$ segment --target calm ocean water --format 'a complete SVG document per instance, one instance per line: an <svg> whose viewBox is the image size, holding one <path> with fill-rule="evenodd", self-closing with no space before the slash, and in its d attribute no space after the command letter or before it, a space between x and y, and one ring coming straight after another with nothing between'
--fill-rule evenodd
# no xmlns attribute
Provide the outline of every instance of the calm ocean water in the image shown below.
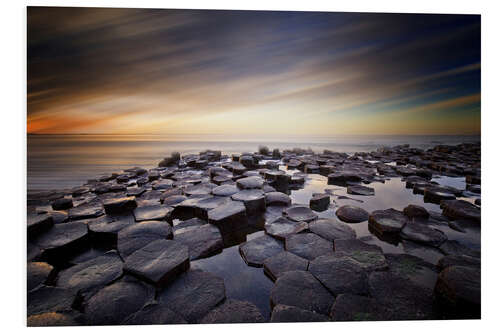
<svg viewBox="0 0 500 333"><path fill-rule="evenodd" d="M156 166L161 159L176 150L182 154L199 152L208 149L220 150L226 154L257 151L259 145L265 145L270 148L289 149L296 147L307 148L320 152L325 149L341 152L353 153L363 151L371 151L383 146L391 146L408 143L413 147L426 149L438 144L455 144L479 141L480 136L361 136L309 137L272 138L230 137L221 135L187 136L133 135L27 135L27 190L41 190L71 188L79 185L96 176L120 171L128 167L137 166L148 168Z"/></svg>

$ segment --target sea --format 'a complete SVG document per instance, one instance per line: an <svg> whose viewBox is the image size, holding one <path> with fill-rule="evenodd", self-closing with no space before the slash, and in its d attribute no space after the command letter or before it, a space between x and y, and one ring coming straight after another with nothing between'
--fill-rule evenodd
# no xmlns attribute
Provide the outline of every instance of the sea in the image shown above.
<svg viewBox="0 0 500 333"><path fill-rule="evenodd" d="M146 168L153 168L165 157L176 151L182 154L197 153L208 149L221 150L223 154L228 154L257 151L260 145L264 145L271 149L309 148L316 152L321 152L326 149L333 151L350 153L373 151L381 147L389 147L402 144L408 144L412 147L427 149L439 144L454 145L467 142L480 142L480 136L442 135L349 135L322 137L306 137L302 136L279 137L211 135L91 135L87 134L73 135L49 135L27 134L27 191L33 191L59 189L66 189L81 185L90 179L135 166Z"/></svg>

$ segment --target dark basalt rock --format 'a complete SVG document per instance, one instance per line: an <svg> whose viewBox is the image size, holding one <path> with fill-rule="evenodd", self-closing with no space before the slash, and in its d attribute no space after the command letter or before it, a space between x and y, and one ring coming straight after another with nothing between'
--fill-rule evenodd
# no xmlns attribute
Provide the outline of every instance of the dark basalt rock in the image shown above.
<svg viewBox="0 0 500 333"><path fill-rule="evenodd" d="M298 307L305 310L327 315L329 314L332 305L335 299L328 291L311 273L303 271L291 271L285 273L278 278L271 292L271 307L273 308L279 304Z"/></svg>
<svg viewBox="0 0 500 333"><path fill-rule="evenodd" d="M165 305L175 312L180 315L190 323L197 323L214 308L225 299L225 288L223 279L210 273L198 270L190 270L183 274L172 283L158 295L158 302Z"/></svg>
<svg viewBox="0 0 500 333"><path fill-rule="evenodd" d="M375 195L375 190L372 188L360 185L351 185L347 187L347 193L349 194L358 195L371 196Z"/></svg>
<svg viewBox="0 0 500 333"><path fill-rule="evenodd" d="M240 254L248 265L256 267L262 267L265 260L283 251L282 245L272 237L264 235L239 245L239 250Z"/></svg>
<svg viewBox="0 0 500 333"><path fill-rule="evenodd" d="M145 305L142 309L126 318L123 322L124 325L153 325L176 324L187 324L186 320L166 306L156 303L152 303Z"/></svg>
<svg viewBox="0 0 500 333"><path fill-rule="evenodd" d="M433 311L433 299L432 290L419 285L410 280L389 272L372 272L369 276L368 281L370 294L374 297L377 302L391 311L391 319L396 320L413 320L436 319L436 315Z"/></svg>
<svg viewBox="0 0 500 333"><path fill-rule="evenodd" d="M410 219L416 218L421 219L428 219L430 215L428 211L423 207L416 205L411 205L412 204L409 205L403 209L403 213Z"/></svg>
<svg viewBox="0 0 500 333"><path fill-rule="evenodd" d="M166 206L175 207L179 204L188 199L186 196L182 195L172 195L164 198L162 203Z"/></svg>
<svg viewBox="0 0 500 333"><path fill-rule="evenodd" d="M222 233L228 233L236 230L240 230L245 228L248 226L248 222L245 205L242 202L237 201L233 202L230 202L226 204L209 211L208 215L208 219L209 223L216 225L220 229Z"/></svg>
<svg viewBox="0 0 500 333"><path fill-rule="evenodd" d="M118 234L117 243L117 248L122 258L125 258L137 250L156 240L163 239L171 239L173 235L172 233L172 229L168 223L159 221L147 221L145 222L137 223L121 230Z"/></svg>
<svg viewBox="0 0 500 333"><path fill-rule="evenodd" d="M389 254L385 254L387 263L388 263L390 272L394 274L410 280L416 284L429 289L433 289L437 278L437 270L435 266L418 257L407 254Z"/></svg>
<svg viewBox="0 0 500 333"><path fill-rule="evenodd" d="M421 223L411 222L406 224L403 228L400 233L401 238L409 240L431 246L438 247L447 240L447 236L441 231L437 229L431 228Z"/></svg>
<svg viewBox="0 0 500 333"><path fill-rule="evenodd" d="M318 313L302 309L298 307L280 304L279 304L274 307L271 316L271 322L323 322L330 321L329 317Z"/></svg>
<svg viewBox="0 0 500 333"><path fill-rule="evenodd" d="M445 317L449 318L472 319L479 319L481 315L481 278L480 269L476 267L454 266L449 266L439 273L435 288L435 294L437 299L443 310Z"/></svg>
<svg viewBox="0 0 500 333"><path fill-rule="evenodd" d="M369 217L369 213L365 210L359 207L349 205L346 205L339 207L336 212L337 217L344 222L349 223L358 223L362 222L367 221Z"/></svg>
<svg viewBox="0 0 500 333"><path fill-rule="evenodd" d="M54 278L55 274L54 267L44 262L31 262L27 264L27 288L28 292L43 284L50 284Z"/></svg>
<svg viewBox="0 0 500 333"><path fill-rule="evenodd" d="M133 187L131 188L127 188L127 196L131 196L140 197L147 189L144 187Z"/></svg>
<svg viewBox="0 0 500 333"><path fill-rule="evenodd" d="M438 204L443 200L454 200L456 196L452 193L443 188L437 187L427 187L424 191L424 202L429 202Z"/></svg>
<svg viewBox="0 0 500 333"><path fill-rule="evenodd" d="M447 240L438 248L446 255L465 255L479 258L481 254L480 253L479 251L474 250L470 248L466 245L459 242L455 240Z"/></svg>
<svg viewBox="0 0 500 333"><path fill-rule="evenodd" d="M96 247L92 247L72 257L68 260L68 264L72 265L76 265L98 257L105 254L108 250L103 249L103 248Z"/></svg>
<svg viewBox="0 0 500 333"><path fill-rule="evenodd" d="M125 279L105 287L90 298L85 308L85 312L88 324L93 325L120 325L131 315L142 309L144 306L152 301L156 292L153 287L141 282L131 279Z"/></svg>
<svg viewBox="0 0 500 333"><path fill-rule="evenodd" d="M136 277L152 284L158 287L163 287L173 280L177 276L189 268L189 249L181 242L172 240L158 239L135 251L126 258L123 268L124 272L128 273Z"/></svg>
<svg viewBox="0 0 500 333"><path fill-rule="evenodd" d="M50 229L54 224L52 216L49 214L38 214L36 215L28 215L27 222L27 230L28 238L34 238L44 232Z"/></svg>
<svg viewBox="0 0 500 333"><path fill-rule="evenodd" d="M54 224L58 224L67 222L69 219L68 213L64 211L51 211L48 213L51 217L52 215L53 222Z"/></svg>
<svg viewBox="0 0 500 333"><path fill-rule="evenodd" d="M247 216L256 215L266 210L266 202L263 190L252 189L254 190L243 190L232 195L231 198L236 201L240 201L244 203L246 210Z"/></svg>
<svg viewBox="0 0 500 333"><path fill-rule="evenodd" d="M69 218L72 220L76 220L94 218L98 217L104 214L104 208L100 202L88 202L90 203L85 203L76 207L71 208L69 211Z"/></svg>
<svg viewBox="0 0 500 333"><path fill-rule="evenodd" d="M382 253L382 250L379 246L370 244L364 242L359 239L337 239L334 243L335 252L342 252L347 254L351 254L357 252L369 252Z"/></svg>
<svg viewBox="0 0 500 333"><path fill-rule="evenodd" d="M73 207L73 202L71 198L62 198L55 200L51 205L53 210L65 210Z"/></svg>
<svg viewBox="0 0 500 333"><path fill-rule="evenodd" d="M312 210L318 211L322 211L327 210L330 204L330 197L328 194L316 193L315 193L310 200L309 205Z"/></svg>
<svg viewBox="0 0 500 333"><path fill-rule="evenodd" d="M265 274L271 278L274 281L285 273L291 271L307 271L307 269L309 264L308 260L302 258L290 252L286 251L283 251L271 257L270 257L265 260L263 265Z"/></svg>
<svg viewBox="0 0 500 333"><path fill-rule="evenodd" d="M303 233L301 234L292 235L286 238L285 242L285 246L286 250L291 252L295 254L308 260L313 260L318 257L324 255L333 253L333 246L332 242L326 240L315 234L311 233Z"/></svg>
<svg viewBox="0 0 500 333"><path fill-rule="evenodd" d="M83 319L80 313L72 312L67 312L63 313L53 312L42 313L28 316L27 321L27 327L42 327L51 326L49 327L58 326L78 326L83 324Z"/></svg>
<svg viewBox="0 0 500 333"><path fill-rule="evenodd" d="M226 197L220 197L214 196L216 197L211 197L205 198L196 202L196 204L194 204L194 213L196 217L206 220L208 219L208 211L209 211L220 206L228 203L231 202L231 199Z"/></svg>
<svg viewBox="0 0 500 333"><path fill-rule="evenodd" d="M123 197L120 197L107 199L103 201L104 208L107 214L119 214L129 212L133 210L137 207L137 204L134 196L127 196Z"/></svg>
<svg viewBox="0 0 500 333"><path fill-rule="evenodd" d="M57 286L63 288L76 291L80 302L84 302L100 289L118 279L122 274L122 268L123 264L117 252L113 250L108 252L103 255L76 265L62 271L58 275Z"/></svg>
<svg viewBox="0 0 500 333"><path fill-rule="evenodd" d="M357 183L362 181L362 178L357 174L353 172L341 171L340 172L336 172L329 174L328 175L328 184L332 185L345 186L346 186L351 183Z"/></svg>
<svg viewBox="0 0 500 333"><path fill-rule="evenodd" d="M289 219L293 221L300 222L310 222L317 219L318 217L310 208L303 206L293 206L283 211L283 215Z"/></svg>
<svg viewBox="0 0 500 333"><path fill-rule="evenodd" d="M310 262L308 270L334 295L338 295L344 293L350 293L362 295L366 295L368 291L367 275L361 265L355 261L345 257L339 257L332 254L319 257Z"/></svg>
<svg viewBox="0 0 500 333"><path fill-rule="evenodd" d="M353 261L357 264L367 272L383 270L387 270L388 266L386 259L380 248L377 249L358 250L347 252L335 251L334 256L340 259L348 259Z"/></svg>
<svg viewBox="0 0 500 333"><path fill-rule="evenodd" d="M209 312L199 323L205 324L226 323L262 323L266 321L257 307L253 304L249 302L232 299L227 299L226 301Z"/></svg>
<svg viewBox="0 0 500 333"><path fill-rule="evenodd" d="M263 184L264 186L264 181L261 177L257 176L250 176L252 177L248 177L242 178L236 181L237 187L241 189L262 189Z"/></svg>
<svg viewBox="0 0 500 333"><path fill-rule="evenodd" d="M151 220L164 220L169 221L174 208L162 205L151 205L149 206L144 206L135 208L133 212L136 222L139 222Z"/></svg>
<svg viewBox="0 0 500 333"><path fill-rule="evenodd" d="M155 182L152 186L152 189L162 191L160 190L165 190L169 189L173 187L173 180L169 179L162 179L160 180Z"/></svg>
<svg viewBox="0 0 500 333"><path fill-rule="evenodd" d="M200 219L198 218L192 218L190 219L185 221L181 221L176 225L174 225L173 229L174 235L177 235L178 233L182 233L182 229L188 228L201 226L206 224L209 222Z"/></svg>
<svg viewBox="0 0 500 333"><path fill-rule="evenodd" d="M438 261L437 266L438 270L442 270L448 267L453 266L464 266L478 269L479 271L481 264L481 259L465 255L449 255L443 257Z"/></svg>
<svg viewBox="0 0 500 333"><path fill-rule="evenodd" d="M290 206L291 202L291 198L287 195L283 193L279 192L267 192L265 195L266 205L269 206Z"/></svg>
<svg viewBox="0 0 500 333"><path fill-rule="evenodd" d="M200 201L214 197L211 195L199 195L201 196L195 195L197 196L192 196L186 200L183 201L176 205L175 206L171 216L174 219L179 219L183 220L190 219L195 217L196 206Z"/></svg>
<svg viewBox="0 0 500 333"><path fill-rule="evenodd" d="M479 208L468 202L463 200L445 200L441 203L441 207L443 210L442 214L447 217L453 220L458 219L468 219L480 222L481 218L481 213Z"/></svg>
<svg viewBox="0 0 500 333"><path fill-rule="evenodd" d="M184 193L188 196L197 195L209 195L212 191L212 189L216 186L213 184L208 184L204 183L202 184L194 185L187 187L184 189Z"/></svg>
<svg viewBox="0 0 500 333"><path fill-rule="evenodd" d="M42 257L46 259L50 263L60 263L66 260L71 256L80 252L87 248L89 244L87 225L82 222L70 222L68 223L54 225L50 230L37 238L36 243L42 250Z"/></svg>
<svg viewBox="0 0 500 333"><path fill-rule="evenodd" d="M279 217L268 223L266 223L264 227L267 234L274 237L278 239L284 240L288 235L296 234L308 229L308 224L305 222L295 222L288 219L284 217Z"/></svg>
<svg viewBox="0 0 500 333"><path fill-rule="evenodd" d="M239 192L239 189L234 185L221 185L212 189L212 194L216 196L218 196L229 197L238 192Z"/></svg>
<svg viewBox="0 0 500 333"><path fill-rule="evenodd" d="M187 227L175 230L174 227L174 239L182 243L188 247L190 260L208 257L213 255L222 251L224 247L222 236L219 230L216 226L209 224L203 224L205 225Z"/></svg>
<svg viewBox="0 0 500 333"><path fill-rule="evenodd" d="M372 213L369 217L369 225L377 231L382 234L387 233L395 233L400 232L409 220L404 214L397 210L390 208L392 209L381 210L377 210Z"/></svg>
<svg viewBox="0 0 500 333"><path fill-rule="evenodd" d="M356 232L350 227L346 224L337 221L333 219L319 219L310 223L309 224L309 230L314 233L325 239L333 242L338 239L351 239L356 238Z"/></svg>
<svg viewBox="0 0 500 333"><path fill-rule="evenodd" d="M365 296L346 293L338 295L332 307L330 315L333 321L363 321L386 320L390 320L390 312L384 307L377 303L375 299Z"/></svg>
<svg viewBox="0 0 500 333"><path fill-rule="evenodd" d="M40 314L50 312L67 312L72 310L72 305L75 298L75 292L67 289L47 286L41 286L27 293L27 314L28 316L36 314Z"/></svg>

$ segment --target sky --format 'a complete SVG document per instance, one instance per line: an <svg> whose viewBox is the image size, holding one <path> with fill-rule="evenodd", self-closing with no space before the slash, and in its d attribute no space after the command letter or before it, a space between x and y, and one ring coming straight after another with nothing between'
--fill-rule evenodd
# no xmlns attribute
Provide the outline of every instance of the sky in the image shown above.
<svg viewBox="0 0 500 333"><path fill-rule="evenodd" d="M333 135L381 135L480 134L481 30L479 15L386 14L368 13L241 11L27 7L27 132L41 134L187 134L328 136Z"/></svg>

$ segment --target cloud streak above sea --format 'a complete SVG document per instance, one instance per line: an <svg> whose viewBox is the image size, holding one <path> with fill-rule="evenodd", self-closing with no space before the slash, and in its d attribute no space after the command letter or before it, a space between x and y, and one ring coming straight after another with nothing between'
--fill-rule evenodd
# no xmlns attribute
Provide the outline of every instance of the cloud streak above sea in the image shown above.
<svg viewBox="0 0 500 333"><path fill-rule="evenodd" d="M78 133L219 134L333 135L344 134L478 134L480 130L480 15L460 15L232 11L28 7L28 133Z"/></svg>

